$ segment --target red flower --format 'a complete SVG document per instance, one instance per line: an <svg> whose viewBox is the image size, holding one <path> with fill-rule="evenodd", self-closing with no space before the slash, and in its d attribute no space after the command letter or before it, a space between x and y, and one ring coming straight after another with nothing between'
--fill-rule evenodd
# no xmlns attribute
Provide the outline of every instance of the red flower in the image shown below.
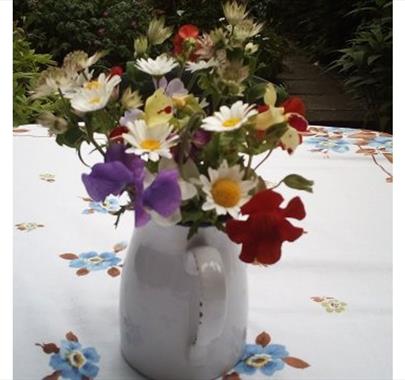
<svg viewBox="0 0 405 380"><path fill-rule="evenodd" d="M122 76L124 72L123 68L120 66L114 66L110 69L109 76L111 77L115 75Z"/></svg>
<svg viewBox="0 0 405 380"><path fill-rule="evenodd" d="M186 24L182 26L179 29L177 34L184 40L189 39L187 38L192 38L196 39L197 38L199 34L199 29L194 25L190 24Z"/></svg>
<svg viewBox="0 0 405 380"><path fill-rule="evenodd" d="M283 197L279 194L270 189L258 193L240 209L243 215L250 215L246 221L241 221L232 219L227 222L226 227L226 231L231 240L238 244L242 244L242 250L240 255L240 259L245 262L250 263L257 262L263 264L274 264L281 258L281 246L284 241L294 241L300 237L303 233L303 229L293 226L286 218L294 218L302 221L306 214L303 203L299 197L294 197L284 209L279 206L283 201Z"/></svg>
<svg viewBox="0 0 405 380"><path fill-rule="evenodd" d="M301 98L300 98L296 96L292 96L285 100L280 106L285 108L285 113L297 113L303 116L305 116L305 106Z"/></svg>
<svg viewBox="0 0 405 380"><path fill-rule="evenodd" d="M308 127L308 121L298 113L294 113L290 115L289 114L288 123L289 125L294 128L299 132L306 132Z"/></svg>
<svg viewBox="0 0 405 380"><path fill-rule="evenodd" d="M176 55L178 55L182 54L185 46L184 45L185 42L188 41L196 43L196 44L195 48L199 47L197 45L196 40L199 34L199 29L194 25L190 24L186 24L182 26L181 26L178 31L173 41L174 45L174 51ZM193 59L192 57L193 55L191 50L189 59ZM191 49L194 50L196 49Z"/></svg>
<svg viewBox="0 0 405 380"><path fill-rule="evenodd" d="M124 133L128 133L129 129L125 126L118 125L110 132L109 137L110 140L115 142L118 143L124 143L122 136Z"/></svg>

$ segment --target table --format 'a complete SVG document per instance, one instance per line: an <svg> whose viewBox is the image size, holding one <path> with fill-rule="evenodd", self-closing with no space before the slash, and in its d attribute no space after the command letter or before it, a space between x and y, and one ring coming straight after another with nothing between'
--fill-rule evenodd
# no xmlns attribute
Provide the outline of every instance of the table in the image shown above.
<svg viewBox="0 0 405 380"><path fill-rule="evenodd" d="M276 344L272 361L266 364L263 371L242 361L235 369L241 379L348 379L390 379L392 375L392 136L365 130L312 126L294 155L289 158L285 151L277 150L260 169L260 174L275 184L286 174L297 173L315 181L314 193L300 193L307 210L307 217L302 223L307 233L295 243L284 245L282 261L271 267L249 266L249 308L248 343L261 348ZM41 126L29 125L14 129L14 219L14 379L58 378L51 365L63 340L79 341L88 360L93 363L89 368L90 377L107 380L142 379L121 358L119 344L118 299L121 266L125 258L125 249L133 228L132 214L124 215L117 230L113 228L114 217L108 213L117 208L117 200L111 197L106 204L95 203L88 199L79 175L87 170L77 158L74 150L59 147ZM70 266L81 255L98 257L105 252L102 271ZM84 153L90 165L100 160L97 154ZM280 190L287 200L298 193L284 187ZM238 379L234 372L228 379Z"/></svg>

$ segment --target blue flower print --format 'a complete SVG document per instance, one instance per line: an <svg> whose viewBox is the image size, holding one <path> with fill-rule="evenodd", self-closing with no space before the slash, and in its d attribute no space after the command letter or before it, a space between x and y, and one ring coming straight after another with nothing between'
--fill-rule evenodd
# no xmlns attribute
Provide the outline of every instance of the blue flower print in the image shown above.
<svg viewBox="0 0 405 380"><path fill-rule="evenodd" d="M330 150L339 153L344 153L350 150L350 144L347 140L343 139L331 139L327 137L320 136L316 136L305 140L305 143L313 145L315 149L326 153Z"/></svg>
<svg viewBox="0 0 405 380"><path fill-rule="evenodd" d="M289 355L286 349L283 345L275 344L271 344L264 347L260 345L252 344L246 344L245 352L240 361L233 370L241 374L253 375L256 371L260 370L264 374L271 377L275 372L284 368L284 363L282 359L286 358Z"/></svg>
<svg viewBox="0 0 405 380"><path fill-rule="evenodd" d="M81 253L77 259L71 260L69 266L73 268L83 269L87 269L89 271L94 271L105 270L115 266L121 261L121 258L116 256L116 253L112 252L104 252L100 254L96 252L93 251L89 252Z"/></svg>
<svg viewBox="0 0 405 380"><path fill-rule="evenodd" d="M76 380L81 380L84 378L95 378L99 372L99 368L96 363L100 362L100 357L96 350L92 347L83 348L79 342L64 340L63 339L59 352L53 354L50 358L49 365L56 371L58 371L63 379Z"/></svg>
<svg viewBox="0 0 405 380"><path fill-rule="evenodd" d="M119 197L117 197L113 195L108 195L104 201L105 202L98 202L84 198L85 200L89 202L88 204L88 208L87 208L81 213L86 214L91 214L95 212L104 214L117 212L120 208Z"/></svg>
<svg viewBox="0 0 405 380"><path fill-rule="evenodd" d="M392 137L382 136L378 136L368 141L367 145L376 149L382 151L389 153L392 153L393 149L393 142Z"/></svg>

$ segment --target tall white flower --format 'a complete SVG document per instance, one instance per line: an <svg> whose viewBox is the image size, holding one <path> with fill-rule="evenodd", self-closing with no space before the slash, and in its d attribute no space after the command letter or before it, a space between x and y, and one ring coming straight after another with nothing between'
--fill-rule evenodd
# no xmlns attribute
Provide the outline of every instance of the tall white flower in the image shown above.
<svg viewBox="0 0 405 380"><path fill-rule="evenodd" d="M234 0L232 2L228 1L223 5L223 9L225 17L229 23L229 24L233 25L237 25L239 23L247 17L248 13L246 10L247 7L246 4L239 4Z"/></svg>
<svg viewBox="0 0 405 380"><path fill-rule="evenodd" d="M161 55L154 59L149 58L147 59L141 58L137 59L135 65L139 70L148 74L155 77L160 77L168 73L176 67L178 66L178 62L177 62L172 58L165 55Z"/></svg>
<svg viewBox="0 0 405 380"><path fill-rule="evenodd" d="M203 123L201 127L202 128L208 131L220 132L225 131L231 131L240 128L243 124L247 122L249 118L257 114L257 110L253 109L254 105L245 104L241 101L236 101L231 107L225 106L221 106L219 112L215 112L213 116L210 116L202 120Z"/></svg>
<svg viewBox="0 0 405 380"><path fill-rule="evenodd" d="M173 134L173 126L167 124L162 124L151 127L147 125L145 121L141 119L135 120L133 124L127 123L129 132L123 135L124 140L133 146L126 151L131 152L141 156L144 160L158 161L160 157L171 158L170 148L176 144L178 140L178 135Z"/></svg>
<svg viewBox="0 0 405 380"><path fill-rule="evenodd" d="M84 83L83 87L71 97L71 104L73 109L82 112L89 112L98 110L104 108L107 104L111 96L115 86L119 84L121 80L120 76L116 75L107 78L103 72L97 79Z"/></svg>
<svg viewBox="0 0 405 380"><path fill-rule="evenodd" d="M249 192L256 187L256 182L249 180L243 180L244 172L238 164L229 168L227 161L223 161L218 170L216 170L209 168L208 171L209 178L203 175L200 176L200 180L202 185L202 189L205 194L206 200L202 207L204 211L215 210L217 215L223 215L230 214L232 217L237 218L241 206L247 202L250 198Z"/></svg>
<svg viewBox="0 0 405 380"><path fill-rule="evenodd" d="M211 59L207 61L201 60L197 62L187 62L186 66L186 70L191 72L192 73L196 72L197 71L208 69L219 65L218 61L213 58L211 58Z"/></svg>

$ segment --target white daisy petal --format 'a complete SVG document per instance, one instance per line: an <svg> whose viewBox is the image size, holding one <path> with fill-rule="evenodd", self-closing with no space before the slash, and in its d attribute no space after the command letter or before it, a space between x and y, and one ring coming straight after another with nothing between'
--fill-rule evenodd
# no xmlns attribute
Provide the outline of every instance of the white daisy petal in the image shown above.
<svg viewBox="0 0 405 380"><path fill-rule="evenodd" d="M209 131L222 132L227 131L231 131L240 128L243 124L247 122L249 117L250 117L257 113L257 111L252 109L255 105L244 104L240 99L230 107L226 106L221 106L218 112L214 112L214 116L209 116L203 119L201 128Z"/></svg>

